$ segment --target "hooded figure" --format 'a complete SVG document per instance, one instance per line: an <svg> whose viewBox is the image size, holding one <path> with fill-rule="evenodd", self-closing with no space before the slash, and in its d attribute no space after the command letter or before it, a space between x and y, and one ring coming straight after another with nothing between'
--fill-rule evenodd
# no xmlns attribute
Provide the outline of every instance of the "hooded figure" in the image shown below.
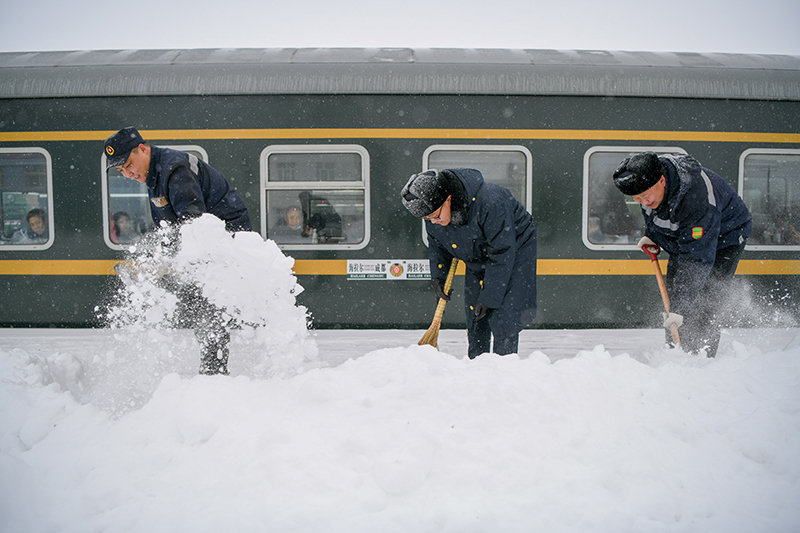
<svg viewBox="0 0 800 533"><path fill-rule="evenodd" d="M431 170L412 176L400 192L403 204L414 216L424 219L428 236L431 282L438 298L450 299L443 292L444 282L453 258L463 261L466 267L465 286L465 311L469 345L468 356L472 359L483 353L490 352L490 341L494 336L493 352L501 355L517 353L519 332L536 317L536 233L533 218L506 188L486 181L476 169L447 169L442 171Z"/></svg>

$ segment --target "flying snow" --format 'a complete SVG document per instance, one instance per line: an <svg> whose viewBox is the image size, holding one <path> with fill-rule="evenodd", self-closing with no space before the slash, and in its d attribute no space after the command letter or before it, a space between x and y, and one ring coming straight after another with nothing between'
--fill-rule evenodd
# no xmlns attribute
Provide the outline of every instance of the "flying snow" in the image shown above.
<svg viewBox="0 0 800 533"><path fill-rule="evenodd" d="M86 381L94 384L87 393L104 406L110 405L117 413L140 407L149 397L165 374L176 371L189 373L199 366L199 349L190 332L172 330L178 311L178 300L171 288L178 283L198 285L207 301L222 309L236 334L232 336L231 349L236 354L228 365L232 374L243 374L258 378L301 372L318 365L318 350L308 328L308 310L294 301L302 289L292 272L293 259L284 255L275 243L254 232L229 233L221 220L208 213L180 227L165 226L150 234L130 250L128 259L119 267L120 276L124 281L101 312L115 334L113 343L104 355L96 357ZM194 356L174 356L178 350L197 352Z"/></svg>
<svg viewBox="0 0 800 533"><path fill-rule="evenodd" d="M335 360L318 340L326 336L308 330L309 312L294 300L301 289L291 271L292 260L254 233L227 234L214 217L203 217L184 227L179 250L143 243L132 254L122 275L131 277L105 312L110 328L69 332L0 330L0 532L177 532L397 532L528 531L707 532L798 531L800 520L800 329L794 327L726 332L716 360L664 348L659 330L645 338L637 330L538 332L539 346L505 358L487 353L471 361L447 339L453 331L442 331L440 350L410 342L408 332L355 331L350 356ZM158 282L166 268L170 275L189 276L236 324L231 343L230 376L198 376L199 349L191 331L168 328L176 301ZM606 347L612 338L623 350Z"/></svg>

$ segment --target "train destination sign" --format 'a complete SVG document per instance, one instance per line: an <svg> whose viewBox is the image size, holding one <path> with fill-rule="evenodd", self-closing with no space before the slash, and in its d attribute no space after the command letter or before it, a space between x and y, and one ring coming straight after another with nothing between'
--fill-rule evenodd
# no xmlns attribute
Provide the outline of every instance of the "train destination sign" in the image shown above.
<svg viewBox="0 0 800 533"><path fill-rule="evenodd" d="M347 260L347 280L430 280L430 266L428 260L416 259L387 259L383 260Z"/></svg>

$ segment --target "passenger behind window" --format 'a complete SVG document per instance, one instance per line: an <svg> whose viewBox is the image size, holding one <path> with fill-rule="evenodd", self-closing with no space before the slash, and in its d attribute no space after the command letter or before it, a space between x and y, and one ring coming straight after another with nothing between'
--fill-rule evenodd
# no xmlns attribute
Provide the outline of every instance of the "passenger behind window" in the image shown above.
<svg viewBox="0 0 800 533"><path fill-rule="evenodd" d="M306 190L299 194L304 221L303 235L310 238L310 244L317 244L338 243L344 241L345 237L342 230L342 221L341 217L331 203L323 197L314 196Z"/></svg>
<svg viewBox="0 0 800 533"><path fill-rule="evenodd" d="M282 218L270 229L269 238L281 244L331 244L340 243L345 240L342 218L330 202L325 198L313 195L306 190L297 195L301 203L290 206L286 209Z"/></svg>
<svg viewBox="0 0 800 533"><path fill-rule="evenodd" d="M787 210L780 213L775 217L775 229L772 235L772 240L774 244L795 245L800 245L800 217L796 214L799 210L795 209L793 210Z"/></svg>
<svg viewBox="0 0 800 533"><path fill-rule="evenodd" d="M113 225L111 231L111 241L118 244L131 244L138 236L137 232L134 229L131 218L127 212L119 211L113 214Z"/></svg>
<svg viewBox="0 0 800 533"><path fill-rule="evenodd" d="M271 227L269 237L273 240L279 243L295 243L310 242L304 231L304 218L302 209L297 205L293 205L286 209L283 216L272 229Z"/></svg>
<svg viewBox="0 0 800 533"><path fill-rule="evenodd" d="M28 228L21 228L14 233L12 237L12 244L41 244L46 243L49 239L49 231L47 225L47 217L45 211L39 208L34 208L27 213L26 217Z"/></svg>
<svg viewBox="0 0 800 533"><path fill-rule="evenodd" d="M596 244L605 243L610 243L615 242L615 238L604 233L601 228L601 220L599 216L591 215L588 220L588 236L589 242Z"/></svg>

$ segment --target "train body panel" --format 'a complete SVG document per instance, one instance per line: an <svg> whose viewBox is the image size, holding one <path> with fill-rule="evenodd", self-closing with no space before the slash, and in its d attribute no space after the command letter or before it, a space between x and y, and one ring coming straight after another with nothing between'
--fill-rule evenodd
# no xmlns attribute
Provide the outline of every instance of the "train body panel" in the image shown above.
<svg viewBox="0 0 800 533"><path fill-rule="evenodd" d="M127 90L119 72L132 66L129 59L75 60L68 76L71 95L38 86L25 95L20 75L40 82L64 72L63 58L27 59L18 54L0 54L0 166L6 165L0 184L4 197L4 242L0 246L0 325L75 326L97 325L97 310L114 286L113 264L125 256L110 218L115 204L135 211L141 195L123 190L103 169L102 140L120 128L134 124L152 144L194 150L227 178L249 206L254 227L266 237L274 236L287 201L306 189L305 205L338 210L342 229L318 241L277 241L293 259L303 292L298 300L310 310L315 327L422 327L428 324L435 304L425 277L399 280L358 278L351 270L374 262L397 263L427 259L421 223L403 209L398 192L409 176L437 162L485 164L487 169L509 168L507 176L485 171L487 179L505 180L534 216L538 232L539 315L531 327L626 327L655 325L661 304L649 260L632 245L636 228L611 230L611 239L596 238L591 226L596 219L602 224L608 201L628 223L641 225L641 216L618 195L607 198L608 166L628 152L649 149L688 152L736 187L760 218L755 237L738 271L761 303L797 321L799 313L794 301L800 288L800 243L789 240L789 220L776 224L777 216L800 217L800 94L800 58L714 56L687 66L640 54L623 65L609 63L609 54L571 66L566 59L556 67L532 62L533 52L508 52L500 62L481 60L456 61L458 54L414 61L399 52L379 51L360 61L333 51L318 63L287 60L276 50L270 59L233 60L227 67L237 84L233 88L216 78L192 91L186 88L190 76L225 67L223 59L165 62L166 52L134 64L146 89ZM22 224L21 207L52 202L50 238L46 245L21 246L11 243L12 233ZM21 155L36 158L35 149L49 155L47 180L33 172L20 177L35 184L24 191L14 181ZM449 305L443 320L444 327L464 327L462 306ZM635 86L635 68L662 69ZM172 87L163 79L173 68L182 82ZM297 72L296 89L283 78ZM315 177L299 176L311 167L319 169ZM457 303L464 284L457 278L455 291ZM506 89L493 76L509 77ZM340 88L350 72L350 90ZM620 89L614 89L613 74L619 75ZM757 71L771 83L759 84ZM469 72L480 78L470 86ZM98 89L97 80L112 80Z"/></svg>

